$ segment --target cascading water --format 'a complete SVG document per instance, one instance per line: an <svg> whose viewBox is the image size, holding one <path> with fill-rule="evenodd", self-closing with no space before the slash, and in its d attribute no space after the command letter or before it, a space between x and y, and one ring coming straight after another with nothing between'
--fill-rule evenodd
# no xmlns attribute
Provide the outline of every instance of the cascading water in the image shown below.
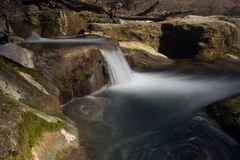
<svg viewBox="0 0 240 160"><path fill-rule="evenodd" d="M83 119L88 126L90 134L86 144L91 147L93 160L194 160L240 160L240 144L234 139L228 135L210 118L205 114L204 107L212 103L236 94L240 92L239 76L234 78L225 76L211 77L209 75L189 74L191 75L177 74L171 71L166 73L162 72L156 72L148 74L140 73L133 73L119 48L114 48L110 41L106 38L86 39L50 39L34 36L25 42L40 47L72 46L85 45L100 45L100 50L107 64L111 82L113 85L105 90L98 99L93 97L73 102L63 107L63 112L73 120L81 123ZM103 103L102 97L106 97L111 100L111 103Z"/></svg>
<svg viewBox="0 0 240 160"><path fill-rule="evenodd" d="M100 49L101 52L107 64L108 69L110 77L111 84L114 85L123 84L128 82L132 79L133 75L133 74L120 48L116 47L115 49L104 48Z"/></svg>

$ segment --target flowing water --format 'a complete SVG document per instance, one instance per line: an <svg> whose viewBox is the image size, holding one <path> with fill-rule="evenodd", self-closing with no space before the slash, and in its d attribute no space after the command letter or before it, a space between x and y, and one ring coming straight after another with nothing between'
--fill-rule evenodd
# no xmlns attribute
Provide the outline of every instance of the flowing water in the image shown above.
<svg viewBox="0 0 240 160"><path fill-rule="evenodd" d="M85 142L91 146L92 153L90 155L93 160L240 160L240 144L234 139L224 132L205 112L205 107L208 105L236 94L240 93L240 76L218 74L212 75L195 73L185 74L172 71L145 73L132 73L127 64L119 49L114 51L108 50L101 50L104 58L108 65L108 69L111 77L112 86L102 91L98 96L108 98L111 103L101 103L99 110L95 116L94 120L90 119L84 121L90 126L91 136ZM81 103L64 107L64 113L70 117L82 120L82 113L81 109L85 105L80 99ZM97 104L88 104L90 108Z"/></svg>
<svg viewBox="0 0 240 160"><path fill-rule="evenodd" d="M112 85L124 84L130 81L131 81L132 77L133 77L132 72L121 50L117 47L118 48L112 49L103 48L100 50L106 62L107 62L108 70L110 76L110 80Z"/></svg>
<svg viewBox="0 0 240 160"><path fill-rule="evenodd" d="M240 144L234 139L223 131L205 112L205 107L212 103L240 93L240 77L234 75L222 74L211 76L208 74L193 73L189 74L178 73L173 71L146 73L132 73L124 57L119 49L107 49L103 47L101 52L107 64L112 85L101 92L90 97L75 99L67 104L63 108L63 112L72 119L81 125L83 123L88 129L88 136L84 139L80 139L82 144L88 147L89 151L89 155L92 160L240 160ZM28 41L29 44L36 44L43 47L54 46L66 44L70 45L91 44L92 40L58 40L37 38L35 37ZM107 44L106 39L94 40L94 44Z"/></svg>

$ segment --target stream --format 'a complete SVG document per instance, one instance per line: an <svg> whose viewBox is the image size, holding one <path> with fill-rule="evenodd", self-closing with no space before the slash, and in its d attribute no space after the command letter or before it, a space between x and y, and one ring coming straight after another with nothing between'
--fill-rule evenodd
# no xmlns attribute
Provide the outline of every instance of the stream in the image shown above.
<svg viewBox="0 0 240 160"><path fill-rule="evenodd" d="M63 109L64 113L78 123L78 122L87 124L90 131L88 138L82 142L92 151L89 154L92 160L238 160L240 157L240 144L234 139L223 131L216 122L207 115L205 109L208 105L240 93L240 77L232 74L220 74L216 73L212 75L206 72L201 74L197 72L185 73L173 71L161 71L137 73L131 71L129 67L123 66L128 64L123 59L119 50L113 52L102 50L104 56L110 72L111 85L92 95L87 98L77 98L67 104ZM117 73L121 73L120 77Z"/></svg>

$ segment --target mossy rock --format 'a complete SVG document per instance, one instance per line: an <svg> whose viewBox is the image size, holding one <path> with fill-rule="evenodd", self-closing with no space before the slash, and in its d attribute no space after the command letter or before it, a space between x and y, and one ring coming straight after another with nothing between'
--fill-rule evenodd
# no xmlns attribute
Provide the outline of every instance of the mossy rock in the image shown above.
<svg viewBox="0 0 240 160"><path fill-rule="evenodd" d="M217 103L207 108L209 112L224 128L232 134L235 135L239 135L240 133L240 97L235 97L237 98L232 98L232 99Z"/></svg>
<svg viewBox="0 0 240 160"><path fill-rule="evenodd" d="M141 23L121 24L105 24L93 23L88 26L88 30L89 32L94 33L101 35L108 36L112 38L117 41L136 41L150 46L156 50L157 51L158 50L161 31L160 25L158 23L146 24Z"/></svg>
<svg viewBox="0 0 240 160"><path fill-rule="evenodd" d="M63 121L58 118L48 116L42 113L34 111L35 110L28 110L22 114L22 121L19 125L20 143L20 148L25 158L31 158L32 156L31 148L38 144L42 137L45 132L54 132L62 128L63 128L64 124Z"/></svg>
<svg viewBox="0 0 240 160"><path fill-rule="evenodd" d="M1 140L6 141L5 146L11 145L7 143L16 142L12 145L15 146L13 151L10 146L8 151L9 152L2 153L4 157L0 156L0 159L9 160L16 160L31 159L33 155L32 154L32 147L33 147L40 142L42 138L44 133L49 132L54 132L59 130L64 127L64 122L60 118L49 116L43 113L44 112L37 111L18 101L0 92L0 105L1 103L0 110L1 110L0 114L0 118L1 122L9 122L2 125L0 122L0 129L4 129L4 126L8 128L9 135Z"/></svg>
<svg viewBox="0 0 240 160"><path fill-rule="evenodd" d="M88 22L86 23L113 23L117 24L120 23L119 19L113 19L111 18L107 15L101 14L97 14L89 12L83 12L79 13L79 16L85 20Z"/></svg>
<svg viewBox="0 0 240 160"><path fill-rule="evenodd" d="M59 36L60 34L60 30L59 32L60 25L58 20L58 16L52 13L43 13L45 14L40 14L39 17L40 25L41 29L41 33L43 37L50 37Z"/></svg>

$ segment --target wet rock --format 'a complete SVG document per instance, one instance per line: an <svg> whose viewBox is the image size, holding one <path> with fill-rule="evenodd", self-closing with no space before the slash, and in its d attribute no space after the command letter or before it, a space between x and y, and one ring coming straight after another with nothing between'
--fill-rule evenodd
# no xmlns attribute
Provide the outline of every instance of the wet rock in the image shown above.
<svg viewBox="0 0 240 160"><path fill-rule="evenodd" d="M128 62L131 67L132 68L137 70L148 69L153 68L151 69L162 68L168 66L172 64L172 61L165 56L160 53L157 52L152 48L151 47L139 42L120 42L120 46L121 46L126 58Z"/></svg>
<svg viewBox="0 0 240 160"><path fill-rule="evenodd" d="M70 100L73 96L78 97L84 96L93 92L99 89L107 83L106 71L104 63L100 52L97 48L93 47L74 47L76 48L71 48L51 49L43 51L39 51L37 55L36 54L36 59L35 64L39 70L43 71L44 75L52 79L53 83L59 88L60 92L59 99L62 104Z"/></svg>
<svg viewBox="0 0 240 160"><path fill-rule="evenodd" d="M240 97L235 97L237 98L234 98L220 102L208 107L208 110L210 114L211 115L225 128L227 132L229 132L237 138L239 138L240 130Z"/></svg>
<svg viewBox="0 0 240 160"><path fill-rule="evenodd" d="M64 124L62 120L59 118L47 115L42 112L37 111L10 97L0 92L0 155L0 159L30 159L37 158L40 160L47 160L54 159L57 155L57 153L64 151L62 150L69 151L64 154L66 154L72 150L78 148L77 129L68 123ZM47 152L47 146L51 147ZM65 131L64 133L61 131Z"/></svg>

